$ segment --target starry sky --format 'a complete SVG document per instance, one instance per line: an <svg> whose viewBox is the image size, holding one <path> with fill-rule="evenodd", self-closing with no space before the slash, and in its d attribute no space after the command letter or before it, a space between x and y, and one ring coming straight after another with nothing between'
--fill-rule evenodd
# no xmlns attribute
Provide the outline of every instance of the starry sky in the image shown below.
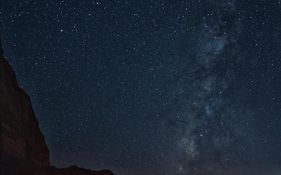
<svg viewBox="0 0 281 175"><path fill-rule="evenodd" d="M73 164L92 169L110 168L117 175L223 175L247 170L252 171L262 167L268 172L281 165L281 20L281 0L180 0L176 1L150 0L143 1L135 0L82 1L68 0L0 0L0 33L6 57L15 70L20 84L30 95L36 115L50 150L51 163L59 167L69 166Z"/></svg>

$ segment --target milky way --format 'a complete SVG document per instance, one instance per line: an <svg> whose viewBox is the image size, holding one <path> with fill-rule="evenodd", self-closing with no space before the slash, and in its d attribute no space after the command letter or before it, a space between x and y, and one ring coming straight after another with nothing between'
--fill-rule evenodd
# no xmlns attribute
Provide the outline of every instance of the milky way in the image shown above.
<svg viewBox="0 0 281 175"><path fill-rule="evenodd" d="M235 7L235 2L228 1L226 2L207 3L210 9L207 17L203 18L201 22L195 29L196 33L191 44L195 51L192 57L185 58L192 60L186 67L191 76L191 80L185 80L181 86L186 85L189 89L182 88L184 92L175 98L184 98L182 104L181 111L175 116L179 122L184 121L183 126L179 129L180 135L178 142L178 151L179 165L178 169L180 175L188 173L193 174L199 173L216 174L224 173L230 165L239 160L241 164L243 159L241 152L240 144L245 144L240 136L244 131L242 127L236 122L243 122L246 117L246 114L239 113L227 98L228 88L235 73L232 66L240 60L239 50L236 41L242 27L240 23L241 15L236 12Z"/></svg>
<svg viewBox="0 0 281 175"><path fill-rule="evenodd" d="M172 101L177 101L177 105L172 105L169 117L176 121L177 133L178 137L175 143L177 164L173 165L179 174L185 174L189 172L196 173L200 172L211 173L217 173L223 170L228 166L229 162L235 161L240 155L230 155L242 152L238 144L233 150L232 145L237 144L243 141L238 139L239 135L243 132L242 128L237 129L240 126L238 122L243 122L243 118L239 112L235 110L227 98L228 88L234 75L232 66L242 58L238 58L239 51L236 41L242 26L240 23L241 15L236 12L235 7L235 3L230 1L214 3L210 2L207 3L208 9L208 16L203 18L198 25L191 29L190 34L184 38L184 49L193 51L190 53L183 53L180 59L188 60L180 70L175 70L178 72L182 71L184 73L174 76L176 86L171 91ZM169 70L174 69L169 66ZM231 127L236 124L235 128Z"/></svg>

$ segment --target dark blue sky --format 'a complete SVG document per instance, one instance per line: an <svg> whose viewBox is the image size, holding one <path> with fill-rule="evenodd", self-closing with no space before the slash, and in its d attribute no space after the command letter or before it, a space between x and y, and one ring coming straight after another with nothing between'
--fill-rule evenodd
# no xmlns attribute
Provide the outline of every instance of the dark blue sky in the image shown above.
<svg viewBox="0 0 281 175"><path fill-rule="evenodd" d="M14 67L20 84L31 97L35 112L50 149L52 164L59 166L74 164L93 169L110 168L118 175L134 174L138 175L195 174L199 172L218 175L221 171L247 165L256 166L261 164L267 167L281 164L281 48L281 1L275 0L216 0L165 1L161 0L134 1L121 0L103 1L84 1L64 0L60 1L0 0L1 38L7 59Z"/></svg>

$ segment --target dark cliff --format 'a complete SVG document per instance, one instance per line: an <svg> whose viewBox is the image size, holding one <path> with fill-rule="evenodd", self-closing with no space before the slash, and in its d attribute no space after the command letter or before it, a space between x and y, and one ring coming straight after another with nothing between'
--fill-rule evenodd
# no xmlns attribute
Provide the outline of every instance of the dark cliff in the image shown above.
<svg viewBox="0 0 281 175"><path fill-rule="evenodd" d="M39 128L38 123L33 112L30 100L28 96L18 85L15 74L11 67L8 63L4 58L2 49L1 48L0 67L0 123L1 121L0 138L1 146L0 148L1 160L5 165L4 166L6 167L12 164L23 162L42 167L49 165L49 152L43 136Z"/></svg>
<svg viewBox="0 0 281 175"><path fill-rule="evenodd" d="M32 175L75 175L113 175L110 171L106 170L100 171L93 171L80 168L73 166L66 168L60 169L50 166L49 159L49 151L43 135L40 129L32 108L32 105L29 97L24 90L20 88L17 82L15 74L12 68L4 57L2 47L0 44L0 174L21 175L25 174Z"/></svg>

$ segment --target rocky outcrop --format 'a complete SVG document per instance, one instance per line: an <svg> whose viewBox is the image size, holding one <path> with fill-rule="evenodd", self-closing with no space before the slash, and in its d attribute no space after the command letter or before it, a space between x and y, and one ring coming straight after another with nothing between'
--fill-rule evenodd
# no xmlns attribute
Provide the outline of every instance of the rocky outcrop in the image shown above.
<svg viewBox="0 0 281 175"><path fill-rule="evenodd" d="M0 120L1 124L0 133L0 138L1 146L0 148L1 162L5 162L7 167L11 163L25 162L41 167L49 166L49 152L43 136L39 128L38 123L35 117L30 100L28 96L18 85L15 74L11 67L8 63L4 58L2 49L1 48L0 65Z"/></svg>
<svg viewBox="0 0 281 175"><path fill-rule="evenodd" d="M67 168L60 169L50 166L49 159L49 151L33 111L30 99L23 89L20 88L17 82L15 74L12 68L4 57L2 48L0 44L0 174L11 175L67 175L112 175L111 171L105 170L98 172L84 169L74 166Z"/></svg>

